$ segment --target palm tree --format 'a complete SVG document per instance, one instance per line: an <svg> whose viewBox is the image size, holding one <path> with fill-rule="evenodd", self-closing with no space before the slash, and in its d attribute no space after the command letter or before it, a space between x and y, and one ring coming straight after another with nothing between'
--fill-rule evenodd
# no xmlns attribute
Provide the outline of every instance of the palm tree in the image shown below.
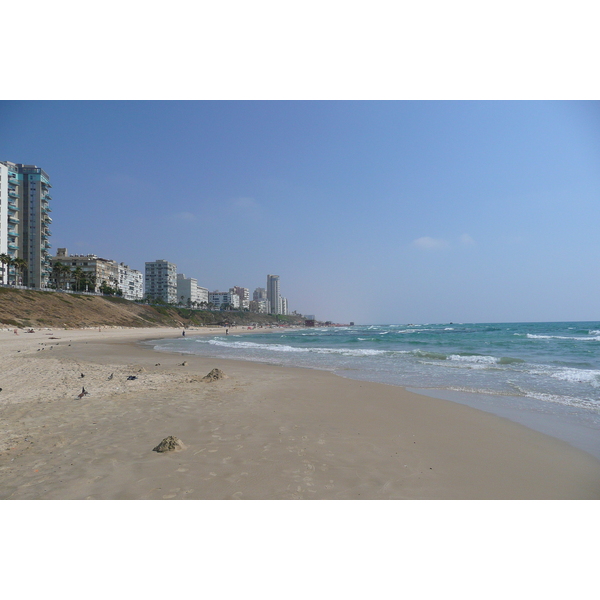
<svg viewBox="0 0 600 600"><path fill-rule="evenodd" d="M69 266L61 263L60 261L56 261L53 266L53 273L56 280L57 288L62 289L66 283L67 275L71 275L71 270Z"/></svg>
<svg viewBox="0 0 600 600"><path fill-rule="evenodd" d="M23 271L28 269L28 265L27 261L22 258L17 258L13 260L12 259L12 263L16 268L19 274L19 284L22 285Z"/></svg>
<svg viewBox="0 0 600 600"><path fill-rule="evenodd" d="M83 291L85 285L84 281L86 276L83 270L79 265L73 270L73 276L75 280L75 285L74 287L75 291Z"/></svg>
<svg viewBox="0 0 600 600"><path fill-rule="evenodd" d="M2 265L2 282L4 283L8 283L8 276L6 281L4 281L4 279L5 273L7 269L5 268L10 266L12 262L12 258L7 254L4 253L0 254L0 262Z"/></svg>

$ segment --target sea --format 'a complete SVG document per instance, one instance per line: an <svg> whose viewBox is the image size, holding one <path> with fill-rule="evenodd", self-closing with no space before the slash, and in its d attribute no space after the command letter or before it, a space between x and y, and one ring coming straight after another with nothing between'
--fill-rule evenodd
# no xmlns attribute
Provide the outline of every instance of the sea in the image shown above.
<svg viewBox="0 0 600 600"><path fill-rule="evenodd" d="M492 413L553 436L600 458L600 321L589 322L398 324L286 329L267 329L260 335L248 335L243 328L231 328L228 335L192 336L148 342L158 351L269 363L279 365L326 370L348 378L400 386L417 393L467 405Z"/></svg>

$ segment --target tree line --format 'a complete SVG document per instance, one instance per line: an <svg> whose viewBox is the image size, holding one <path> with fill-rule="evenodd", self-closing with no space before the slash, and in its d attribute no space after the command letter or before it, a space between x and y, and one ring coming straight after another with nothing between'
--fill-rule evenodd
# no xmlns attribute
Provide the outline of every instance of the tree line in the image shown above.
<svg viewBox="0 0 600 600"><path fill-rule="evenodd" d="M28 267L27 261L21 258L13 258L7 254L3 253L0 256L0 261L3 279L6 272L8 275L9 283L17 285L21 285L24 271L26 271ZM13 278L11 281L11 274Z"/></svg>

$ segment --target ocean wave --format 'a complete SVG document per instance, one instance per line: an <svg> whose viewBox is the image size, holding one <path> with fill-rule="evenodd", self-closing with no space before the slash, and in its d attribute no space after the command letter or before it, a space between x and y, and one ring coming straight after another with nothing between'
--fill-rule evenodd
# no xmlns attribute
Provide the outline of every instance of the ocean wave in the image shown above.
<svg viewBox="0 0 600 600"><path fill-rule="evenodd" d="M562 367L558 369L548 368L530 369L528 372L533 375L544 376L548 376L554 379L567 382L576 383L587 383L596 388L600 388L600 370L588 370Z"/></svg>
<svg viewBox="0 0 600 600"><path fill-rule="evenodd" d="M596 412L600 410L600 402L591 398L574 397L565 395L540 392L527 389L516 385L515 387L521 395L545 402L548 402L576 408L581 408L594 411Z"/></svg>
<svg viewBox="0 0 600 600"><path fill-rule="evenodd" d="M507 357L497 357L481 355L452 354L448 355L441 353L429 352L417 350L412 353L419 357L434 359L442 361L449 361L468 364L466 365L506 365L524 363L525 361L519 358Z"/></svg>
<svg viewBox="0 0 600 600"><path fill-rule="evenodd" d="M600 334L592 337L570 336L563 336L543 335L539 335L527 333L527 338L532 339L561 339L566 340L589 341L600 341ZM600 333L600 332L594 332L596 333Z"/></svg>
<svg viewBox="0 0 600 600"><path fill-rule="evenodd" d="M217 346L235 349L258 350L264 350L272 352L289 353L329 354L358 357L365 356L376 356L401 353L397 351L391 353L384 350L365 349L329 348L302 348L279 344L262 344L250 342L236 342L219 339L210 339L206 343Z"/></svg>

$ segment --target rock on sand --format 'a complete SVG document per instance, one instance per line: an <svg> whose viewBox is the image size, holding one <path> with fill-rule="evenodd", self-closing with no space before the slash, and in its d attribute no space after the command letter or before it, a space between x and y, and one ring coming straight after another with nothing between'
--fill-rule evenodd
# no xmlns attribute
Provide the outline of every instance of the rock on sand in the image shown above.
<svg viewBox="0 0 600 600"><path fill-rule="evenodd" d="M201 380L210 382L222 379L226 379L228 376L224 374L224 372L217 368L215 368L204 377Z"/></svg>
<svg viewBox="0 0 600 600"><path fill-rule="evenodd" d="M186 448L182 441L178 438L173 436L168 436L161 441L153 450L157 452L180 451Z"/></svg>

